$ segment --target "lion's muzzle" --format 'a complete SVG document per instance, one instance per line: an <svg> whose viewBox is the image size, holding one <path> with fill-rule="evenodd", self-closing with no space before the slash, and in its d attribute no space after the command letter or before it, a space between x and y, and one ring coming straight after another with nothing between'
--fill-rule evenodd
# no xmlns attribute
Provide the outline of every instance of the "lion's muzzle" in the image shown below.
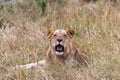
<svg viewBox="0 0 120 80"><path fill-rule="evenodd" d="M63 39L59 38L57 40L57 45L55 47L55 51L58 52L64 52L64 46L62 44L62 40Z"/></svg>
<svg viewBox="0 0 120 80"><path fill-rule="evenodd" d="M64 46L60 43L62 43L62 39L57 39L58 44L55 46L55 51L57 55L63 55L64 51Z"/></svg>

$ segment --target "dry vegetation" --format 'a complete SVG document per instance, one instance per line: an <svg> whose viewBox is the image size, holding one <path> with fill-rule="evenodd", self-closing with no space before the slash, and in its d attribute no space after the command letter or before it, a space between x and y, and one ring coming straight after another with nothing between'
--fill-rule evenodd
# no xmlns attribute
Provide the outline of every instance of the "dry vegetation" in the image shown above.
<svg viewBox="0 0 120 80"><path fill-rule="evenodd" d="M119 80L120 78L120 7L119 0L117 3L105 2L103 1L105 0L100 0L94 3L84 3L84 6L83 3L82 4L80 0L72 0L66 1L64 0L60 2L50 0L47 4L46 10L44 15L41 16L41 8L40 8L36 6L36 2L31 0L27 0L23 3L18 2L14 4L5 5L3 9L0 12L0 28L1 26L0 33L0 80L44 80L46 76L42 73L40 69L31 69L27 70L25 69L11 70L11 67L22 64L25 64L38 61L43 59L45 58L45 54L48 47L48 42L46 39L45 35L45 31L49 28L54 29L52 30L61 28L63 29L70 28L74 29L76 33L73 39L74 42L78 48L87 52L90 58L90 63L88 67L82 67L74 66L70 68L67 67L62 65L54 65L52 69L45 71L48 75L49 80Z"/></svg>

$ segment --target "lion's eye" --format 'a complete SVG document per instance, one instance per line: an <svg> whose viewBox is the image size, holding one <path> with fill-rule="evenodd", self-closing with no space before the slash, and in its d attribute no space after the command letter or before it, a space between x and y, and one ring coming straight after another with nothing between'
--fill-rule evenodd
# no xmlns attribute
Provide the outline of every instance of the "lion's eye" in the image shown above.
<svg viewBox="0 0 120 80"><path fill-rule="evenodd" d="M57 36L55 33L54 36Z"/></svg>
<svg viewBox="0 0 120 80"><path fill-rule="evenodd" d="M65 34L62 36L66 37L68 35Z"/></svg>

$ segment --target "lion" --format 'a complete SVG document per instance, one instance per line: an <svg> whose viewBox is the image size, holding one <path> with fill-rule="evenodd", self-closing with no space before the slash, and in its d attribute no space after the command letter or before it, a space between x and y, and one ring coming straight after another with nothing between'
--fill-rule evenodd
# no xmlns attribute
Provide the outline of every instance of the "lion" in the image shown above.
<svg viewBox="0 0 120 80"><path fill-rule="evenodd" d="M47 37L49 41L50 42L49 47L46 54L46 58L45 61L48 66L53 62L55 62L57 60L61 63L66 64L70 64L74 61L72 60L76 60L80 63L84 63L87 64L88 58L88 57L85 52L81 51L77 48L76 48L74 43L73 45L72 39L75 33L74 30L70 29L65 30L63 29L58 29L54 31L48 30L47 35Z"/></svg>
<svg viewBox="0 0 120 80"><path fill-rule="evenodd" d="M78 61L76 62L83 63L86 65L88 61L88 57L85 52L82 51L75 47L75 44L73 44L72 39L75 33L74 30L70 29L65 30L63 29L58 29L54 31L48 30L47 33L47 38L49 41L50 42L49 47L46 54L46 58L43 60L41 60L35 63L25 64L27 65L21 65L14 67L13 68L13 69L18 68L27 68L27 69L31 68L35 68L39 67L41 68L48 67L53 61L53 63L57 61L61 63L66 65L70 65L73 64L73 61L76 60Z"/></svg>

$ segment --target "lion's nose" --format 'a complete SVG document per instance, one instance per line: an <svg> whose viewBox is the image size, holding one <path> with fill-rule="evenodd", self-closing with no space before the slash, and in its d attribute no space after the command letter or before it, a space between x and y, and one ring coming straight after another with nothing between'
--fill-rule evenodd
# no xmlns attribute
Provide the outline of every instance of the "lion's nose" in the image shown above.
<svg viewBox="0 0 120 80"><path fill-rule="evenodd" d="M57 39L58 42L61 42L63 40L61 39Z"/></svg>

